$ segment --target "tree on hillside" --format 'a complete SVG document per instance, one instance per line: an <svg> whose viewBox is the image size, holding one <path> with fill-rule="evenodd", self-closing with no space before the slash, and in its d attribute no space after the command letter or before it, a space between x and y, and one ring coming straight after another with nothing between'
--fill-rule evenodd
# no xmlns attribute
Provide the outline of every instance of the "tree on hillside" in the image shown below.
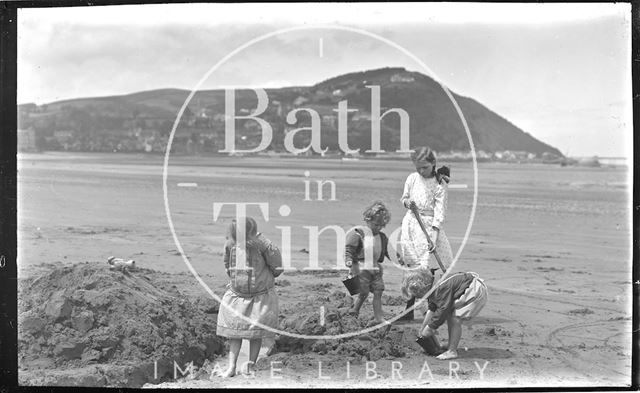
<svg viewBox="0 0 640 393"><path fill-rule="evenodd" d="M173 122L170 120L163 120L160 124L158 128L158 130L161 136L166 137L170 135L173 126Z"/></svg>

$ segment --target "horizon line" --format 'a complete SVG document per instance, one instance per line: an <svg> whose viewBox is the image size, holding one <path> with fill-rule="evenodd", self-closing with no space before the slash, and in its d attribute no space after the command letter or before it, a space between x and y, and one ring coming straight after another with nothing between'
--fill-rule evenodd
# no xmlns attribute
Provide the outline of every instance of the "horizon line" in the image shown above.
<svg viewBox="0 0 640 393"><path fill-rule="evenodd" d="M235 90L249 90L259 88L259 89L268 90L292 88L309 88L323 83L333 79L346 76L352 74L371 72L386 70L394 70L403 71L409 73L416 73L429 78L437 83L441 83L433 77L425 74L419 71L412 71L403 66L388 66L383 67L346 72L329 77L318 82L307 84L296 84L275 86L251 84L249 85L224 85L217 87L197 90L197 92L205 92L221 90L225 90L231 88ZM34 101L18 103L17 106L32 104L39 106L83 99L102 99L129 96L140 93L167 90L174 90L190 92L194 90L187 87L183 88L177 87L161 87L145 90L141 90L125 93L90 96L78 96L67 98L58 99L53 101L45 102L39 104ZM471 97L459 94L454 92L449 89L452 93L461 97L474 99L476 102L481 102Z"/></svg>

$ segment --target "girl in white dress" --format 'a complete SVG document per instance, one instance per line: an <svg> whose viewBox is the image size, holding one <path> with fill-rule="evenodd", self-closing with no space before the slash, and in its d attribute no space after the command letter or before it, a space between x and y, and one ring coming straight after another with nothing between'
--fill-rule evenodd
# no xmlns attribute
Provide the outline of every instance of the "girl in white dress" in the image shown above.
<svg viewBox="0 0 640 393"><path fill-rule="evenodd" d="M444 267L448 269L453 259L452 250L443 227L447 206L448 168L444 167L436 171L436 159L435 152L428 147L421 147L412 154L412 159L417 171L409 175L406 180L401 201L408 210L403 218L401 240L403 261L409 268L418 266L430 270L437 280L443 273L435 259L429 256L433 252L416 218L411 210L411 206L415 205L432 241ZM407 304L407 308L413 306L416 297L411 297ZM413 320L413 313L409 312L402 319Z"/></svg>

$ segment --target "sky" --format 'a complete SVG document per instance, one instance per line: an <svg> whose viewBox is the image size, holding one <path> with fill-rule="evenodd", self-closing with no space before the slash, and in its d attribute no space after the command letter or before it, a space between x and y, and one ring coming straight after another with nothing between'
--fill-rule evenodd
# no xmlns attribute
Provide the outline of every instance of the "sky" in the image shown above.
<svg viewBox="0 0 640 393"><path fill-rule="evenodd" d="M316 3L278 4L171 4L19 9L18 16L18 102L41 104L69 98L116 95L169 87L193 90L210 71L200 88L249 87L278 87L292 85L310 85L343 73L390 66L400 66L430 75L458 94L474 98L533 136L571 156L632 157L631 20L630 4L594 3L521 4L503 3ZM235 50L253 40L258 41L233 54ZM268 35L281 29L306 28ZM225 58L225 62L213 71L212 67Z"/></svg>

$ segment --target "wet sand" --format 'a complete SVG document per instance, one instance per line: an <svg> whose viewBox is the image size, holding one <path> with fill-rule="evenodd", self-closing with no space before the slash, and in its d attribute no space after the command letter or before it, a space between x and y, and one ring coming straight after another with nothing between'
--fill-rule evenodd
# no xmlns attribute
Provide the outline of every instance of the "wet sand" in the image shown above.
<svg viewBox="0 0 640 393"><path fill-rule="evenodd" d="M476 321L464 328L461 342L460 379L449 378L451 365L425 356L417 350L401 359L404 379L393 377L389 358L377 362L380 377L369 380L363 370L367 363L355 364L350 379L345 376L344 366L327 355L309 354L282 367L284 379L270 379L268 369L260 370L256 379L181 381L179 386L346 386L466 386L627 386L631 379L631 284L630 204L626 170L615 168L593 168L491 163L478 165L478 197L473 224L454 271L477 271L490 288L489 302ZM20 278L36 275L55 266L87 261L105 261L109 255L135 259L139 266L165 272L186 294L206 295L192 275L175 274L189 272L172 235L165 212L162 178L163 156L47 153L18 156L18 266ZM345 229L361 222L361 213L367 203L379 198L391 208L392 219L385 231L389 234L400 225L404 210L399 201L405 178L412 170L410 162L394 161L237 158L171 158L168 173L168 199L175 233L194 270L216 294L222 295L225 282L221 254L226 226L234 211L225 206L217 222L213 222L213 202L268 202L269 222L258 221L260 232L279 243L283 226L291 227L291 264L298 269L309 266L308 226L337 225ZM463 242L473 207L473 169L470 163L451 163L453 181L445 227L455 255ZM339 277L284 273L283 277L292 285L278 288L281 304L295 304L311 284L324 284L341 291ZM329 187L325 186L324 201L305 201L305 182L308 178L315 191L315 180L334 180L337 201L329 201ZM319 250L320 268L336 266L336 243L329 230L321 238ZM401 272L390 265L385 271L386 295L398 297ZM332 380L318 378L318 361L333 364L326 372ZM427 360L434 377L417 378ZM386 317L396 316L403 306L385 306ZM282 218L279 209L284 203L290 207L291 215ZM413 324L401 325L408 331L419 328L418 318ZM488 361L482 380L474 361L481 366ZM363 319L371 313L370 301L363 306ZM197 187L183 187L177 183L197 183ZM258 216L255 206L248 214ZM439 334L446 338L446 327Z"/></svg>

